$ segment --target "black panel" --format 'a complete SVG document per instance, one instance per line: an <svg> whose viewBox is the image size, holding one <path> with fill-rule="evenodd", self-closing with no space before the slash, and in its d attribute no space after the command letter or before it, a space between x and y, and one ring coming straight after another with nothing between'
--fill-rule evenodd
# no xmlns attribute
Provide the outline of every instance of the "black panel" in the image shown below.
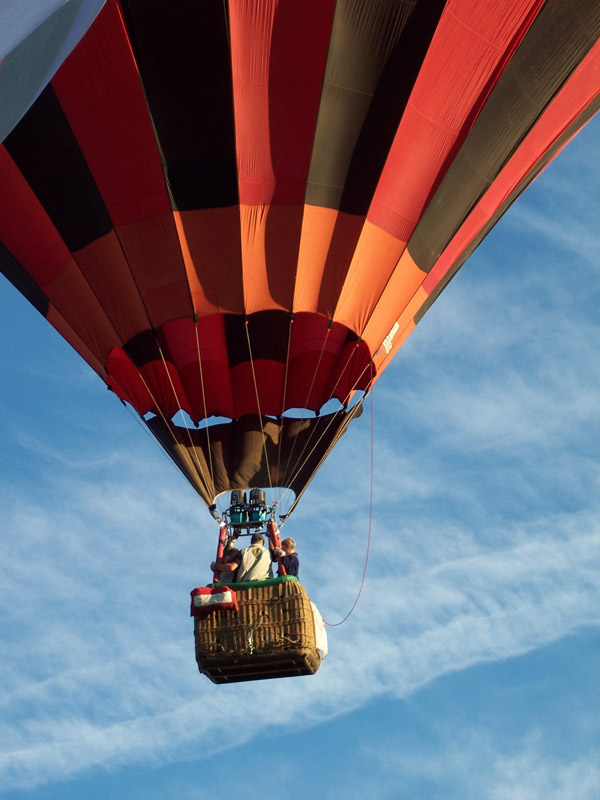
<svg viewBox="0 0 600 800"><path fill-rule="evenodd" d="M249 337L253 360L264 359L285 363L287 357L290 323L290 316L288 312L276 310L256 312L248 317L248 331L246 331L246 321L243 316L229 314L225 316L225 329L230 368L250 360L250 353L247 345Z"/></svg>
<svg viewBox="0 0 600 800"><path fill-rule="evenodd" d="M124 350L138 368L153 361L161 361L163 356L167 361L171 361L170 354L164 336L161 331L146 330L135 336L124 345Z"/></svg>
<svg viewBox="0 0 600 800"><path fill-rule="evenodd" d="M600 33L600 4L595 0L573 0L569 3L559 0L548 0L488 99L466 140L431 201L408 244L410 254L421 269L429 271L467 216L559 90L592 46Z"/></svg>
<svg viewBox="0 0 600 800"><path fill-rule="evenodd" d="M139 68L148 104L159 142L173 207L180 210L230 206L238 203L238 191L231 63L226 4L221 0L129 0L122 2L129 34Z"/></svg>
<svg viewBox="0 0 600 800"><path fill-rule="evenodd" d="M69 250L76 251L112 230L112 223L95 183L51 86L47 87L29 111L5 141L6 148L45 209Z"/></svg>
<svg viewBox="0 0 600 800"><path fill-rule="evenodd" d="M592 117L600 108L600 97L599 95L567 129L563 135L557 139L541 160L535 164L533 168L519 183L471 243L452 266L441 281L437 284L414 318L414 323L418 324L423 317L459 270L466 262L512 204L529 185L540 173L560 150Z"/></svg>
<svg viewBox="0 0 600 800"><path fill-rule="evenodd" d="M398 2L394 0L344 0L337 5L306 195L306 203L338 209L354 214L366 214L392 142L416 78L445 4L445 0Z"/></svg>
<svg viewBox="0 0 600 800"><path fill-rule="evenodd" d="M48 298L44 293L4 247L0 243L0 270L6 277L37 310L45 317L47 317L50 304Z"/></svg>
<svg viewBox="0 0 600 800"><path fill-rule="evenodd" d="M340 203L340 210L351 214L366 215L416 79L447 0L430 0L418 3L392 52L378 83L353 153Z"/></svg>

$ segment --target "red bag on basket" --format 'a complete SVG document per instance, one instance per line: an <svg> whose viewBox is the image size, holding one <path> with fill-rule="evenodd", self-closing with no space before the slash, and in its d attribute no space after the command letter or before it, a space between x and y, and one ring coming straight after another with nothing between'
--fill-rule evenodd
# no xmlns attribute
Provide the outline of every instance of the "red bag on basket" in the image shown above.
<svg viewBox="0 0 600 800"><path fill-rule="evenodd" d="M236 593L228 584L223 586L207 587L198 587L191 591L191 606L190 615L195 617L205 615L213 611L227 609L238 610Z"/></svg>

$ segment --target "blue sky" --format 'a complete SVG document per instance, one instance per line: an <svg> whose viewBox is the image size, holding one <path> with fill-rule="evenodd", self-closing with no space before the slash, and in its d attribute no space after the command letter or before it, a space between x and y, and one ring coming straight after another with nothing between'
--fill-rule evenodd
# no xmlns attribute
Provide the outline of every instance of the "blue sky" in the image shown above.
<svg viewBox="0 0 600 800"><path fill-rule="evenodd" d="M385 800L595 800L600 794L599 589L600 285L600 120L595 120L514 206L420 324L374 391L375 485L372 548L364 592L354 613L343 626L329 628L330 655L316 676L217 688L196 672L188 591L206 580L215 549L216 527L192 491L133 417L5 280L0 284L2 360L0 457L2 522L0 570L0 796L5 800L66 800L88 798L201 800L226 792L253 798L381 798ZM297 540L303 581L328 622L337 622L349 610L361 582L369 522L370 413L365 413L340 444L283 530Z"/></svg>

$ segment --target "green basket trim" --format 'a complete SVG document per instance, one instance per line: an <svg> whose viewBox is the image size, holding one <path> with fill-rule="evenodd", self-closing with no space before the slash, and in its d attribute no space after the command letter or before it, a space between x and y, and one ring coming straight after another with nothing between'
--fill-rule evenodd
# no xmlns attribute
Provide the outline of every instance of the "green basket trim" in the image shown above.
<svg viewBox="0 0 600 800"><path fill-rule="evenodd" d="M259 581L248 581L228 584L216 583L211 584L212 588L226 586L235 590L238 589L254 588L264 586L270 586L288 582L299 582L297 576L286 575L280 577Z"/></svg>

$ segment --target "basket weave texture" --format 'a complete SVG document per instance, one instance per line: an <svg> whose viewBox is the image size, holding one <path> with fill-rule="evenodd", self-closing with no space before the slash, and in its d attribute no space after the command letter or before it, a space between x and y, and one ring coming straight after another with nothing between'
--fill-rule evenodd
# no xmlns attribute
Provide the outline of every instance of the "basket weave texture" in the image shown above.
<svg viewBox="0 0 600 800"><path fill-rule="evenodd" d="M236 589L239 611L221 610L195 620L196 659L200 670L215 682L220 683L315 673L320 665L320 657L316 647L314 619L309 598L302 584L289 581Z"/></svg>

